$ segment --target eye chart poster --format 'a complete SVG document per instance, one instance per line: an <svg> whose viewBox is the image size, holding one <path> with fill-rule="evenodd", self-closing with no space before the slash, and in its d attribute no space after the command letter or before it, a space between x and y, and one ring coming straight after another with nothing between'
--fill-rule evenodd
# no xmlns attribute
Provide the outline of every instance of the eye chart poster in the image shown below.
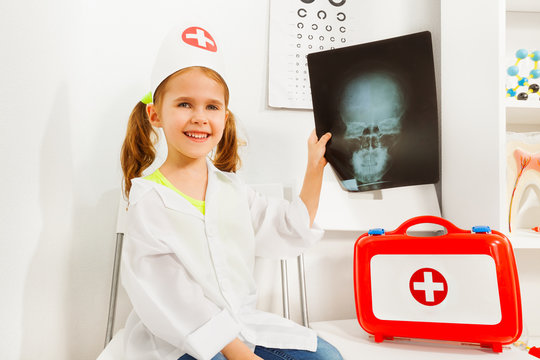
<svg viewBox="0 0 540 360"><path fill-rule="evenodd" d="M355 32L354 26L355 22L349 7L355 3L351 0L272 0L270 4L269 74L269 106L281 108L312 109L309 77L306 57L309 53L333 49L350 45L351 34Z"/></svg>
<svg viewBox="0 0 540 360"><path fill-rule="evenodd" d="M352 0L270 0L269 19L269 60L268 105L277 108L312 109L309 78L306 58L307 54L330 50L429 30L437 40L440 32L440 2L431 0L394 0L374 1ZM408 59L397 54L404 62ZM438 43L434 50L438 51Z"/></svg>

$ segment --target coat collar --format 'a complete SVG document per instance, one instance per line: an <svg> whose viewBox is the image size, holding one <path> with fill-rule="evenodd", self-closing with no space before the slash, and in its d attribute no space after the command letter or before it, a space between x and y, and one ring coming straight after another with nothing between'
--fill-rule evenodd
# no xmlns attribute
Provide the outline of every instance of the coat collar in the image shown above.
<svg viewBox="0 0 540 360"><path fill-rule="evenodd" d="M148 193L152 190L156 191L160 197L165 207L173 210L191 214L199 218L204 219L204 215L198 210L182 196L165 186L143 178L136 178L132 180L132 187L129 199L130 204L134 205L144 197ZM213 204L220 182L233 182L229 174L218 169L214 165L209 159L207 159L208 179L205 200L205 213L211 212L213 208Z"/></svg>

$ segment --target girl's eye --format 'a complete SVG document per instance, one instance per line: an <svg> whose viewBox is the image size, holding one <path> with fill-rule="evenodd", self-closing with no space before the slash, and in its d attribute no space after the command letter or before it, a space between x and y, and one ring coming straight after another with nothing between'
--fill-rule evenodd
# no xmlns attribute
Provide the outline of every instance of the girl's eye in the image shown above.
<svg viewBox="0 0 540 360"><path fill-rule="evenodd" d="M177 106L180 107L189 108L190 106L190 104L186 102L182 102L184 103L181 103Z"/></svg>
<svg viewBox="0 0 540 360"><path fill-rule="evenodd" d="M214 105L209 105L206 107L210 110L219 110L219 107Z"/></svg>

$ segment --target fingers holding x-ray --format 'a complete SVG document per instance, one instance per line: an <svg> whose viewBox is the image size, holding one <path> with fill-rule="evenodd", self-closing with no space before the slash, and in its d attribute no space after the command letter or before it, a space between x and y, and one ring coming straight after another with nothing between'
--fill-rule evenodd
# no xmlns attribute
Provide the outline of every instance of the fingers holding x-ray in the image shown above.
<svg viewBox="0 0 540 360"><path fill-rule="evenodd" d="M315 128L311 133L308 139L308 160L310 164L316 167L321 166L325 166L327 162L326 157L325 159L326 146L332 135L331 133L326 133L319 138L317 137Z"/></svg>

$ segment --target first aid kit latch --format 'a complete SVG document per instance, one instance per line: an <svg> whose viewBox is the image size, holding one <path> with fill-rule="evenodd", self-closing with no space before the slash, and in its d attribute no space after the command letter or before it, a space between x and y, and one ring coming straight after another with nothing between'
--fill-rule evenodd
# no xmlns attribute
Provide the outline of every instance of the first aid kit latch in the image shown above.
<svg viewBox="0 0 540 360"><path fill-rule="evenodd" d="M375 229L370 229L368 232L369 235L383 235L385 234L385 230L381 228L373 228Z"/></svg>
<svg viewBox="0 0 540 360"><path fill-rule="evenodd" d="M472 233L478 234L485 233L491 233L491 230L489 226L476 226L472 227Z"/></svg>

